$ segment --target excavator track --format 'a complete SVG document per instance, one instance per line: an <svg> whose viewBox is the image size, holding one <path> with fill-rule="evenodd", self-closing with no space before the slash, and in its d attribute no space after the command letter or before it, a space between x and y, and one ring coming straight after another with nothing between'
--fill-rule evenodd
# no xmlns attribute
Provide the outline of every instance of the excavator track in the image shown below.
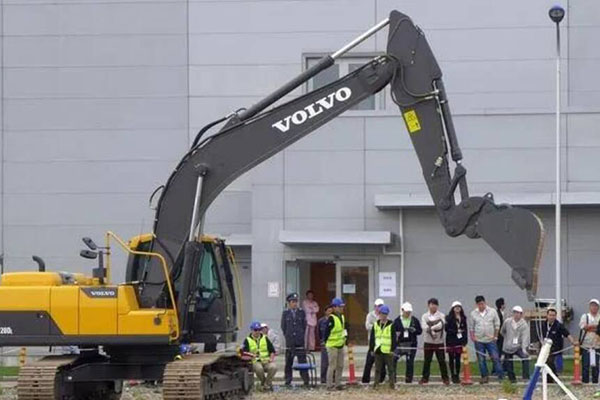
<svg viewBox="0 0 600 400"><path fill-rule="evenodd" d="M227 356L219 354L192 354L182 359L171 362L165 367L163 378L163 400L202 400L225 399L243 398L249 393L253 383L248 365L236 356Z"/></svg>
<svg viewBox="0 0 600 400"><path fill-rule="evenodd" d="M17 392L19 400L55 400L59 395L60 388L59 387L60 383L59 374L61 368L74 362L79 356L67 355L62 356L47 356L37 361L29 363L22 367L19 372L17 383Z"/></svg>

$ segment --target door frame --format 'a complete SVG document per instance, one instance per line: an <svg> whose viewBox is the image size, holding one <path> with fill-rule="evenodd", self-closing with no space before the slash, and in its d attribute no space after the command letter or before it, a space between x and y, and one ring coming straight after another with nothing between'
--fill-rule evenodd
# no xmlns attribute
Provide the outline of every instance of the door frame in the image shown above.
<svg viewBox="0 0 600 400"><path fill-rule="evenodd" d="M368 267L368 289L369 287L368 309L370 310L371 305L374 303L374 270L375 264L374 260L364 259L366 260L335 260L334 262L336 266L336 297L342 298L342 287L341 276L342 268L351 267Z"/></svg>

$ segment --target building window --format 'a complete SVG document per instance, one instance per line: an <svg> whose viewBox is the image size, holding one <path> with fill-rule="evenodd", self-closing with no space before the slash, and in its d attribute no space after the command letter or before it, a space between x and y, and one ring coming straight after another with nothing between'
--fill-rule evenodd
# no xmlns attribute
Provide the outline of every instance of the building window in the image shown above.
<svg viewBox="0 0 600 400"><path fill-rule="evenodd" d="M375 55L371 56L366 56L344 57L336 60L336 64L321 72L309 81L307 87L307 91L311 91L324 86L352 72L361 67L373 59ZM370 96L350 109L352 111L368 111L383 110L385 107L385 102L384 89L378 93ZM317 63L321 57L319 56L308 56L306 59L306 69Z"/></svg>

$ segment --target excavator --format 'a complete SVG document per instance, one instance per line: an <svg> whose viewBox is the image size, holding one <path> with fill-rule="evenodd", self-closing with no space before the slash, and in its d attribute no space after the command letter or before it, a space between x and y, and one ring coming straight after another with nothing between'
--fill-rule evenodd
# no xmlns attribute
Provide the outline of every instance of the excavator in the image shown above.
<svg viewBox="0 0 600 400"><path fill-rule="evenodd" d="M493 195L471 196L440 68L422 31L403 13L393 10L388 17L334 53L325 56L312 66L248 109L242 109L208 124L201 130L160 191L152 233L136 237L126 243L108 231L106 245L101 247L88 238L83 239L89 249L82 251L81 256L99 259L91 275L45 271L4 273L0 285L0 346L76 346L76 354L51 355L29 363L20 369L17 392L20 399L119 399L123 380L162 381L164 399L210 399L246 396L252 389L252 375L247 363L229 351L216 351L218 343L235 341L239 296L235 286L235 269L231 252L222 240L203 235L203 221L207 208L230 183L249 170L372 95L388 87L404 121L441 223L448 235L483 239L511 267L513 281L531 296L535 295L544 231L540 219L528 210L494 202ZM322 71L332 66L339 58L384 27L389 27L387 50L364 65L335 81L279 105L275 103ZM110 283L111 243L115 242L129 253L124 284ZM205 344L202 352L183 354L182 345Z"/></svg>

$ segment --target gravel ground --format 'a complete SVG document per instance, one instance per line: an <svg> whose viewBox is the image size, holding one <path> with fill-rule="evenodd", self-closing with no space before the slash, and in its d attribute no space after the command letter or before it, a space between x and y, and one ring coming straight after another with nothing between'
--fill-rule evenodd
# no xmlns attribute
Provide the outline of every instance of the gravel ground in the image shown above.
<svg viewBox="0 0 600 400"><path fill-rule="evenodd" d="M387 400L397 399L410 400L434 399L455 400L498 400L502 399L511 400L522 399L524 386L512 387L517 390L513 393L506 393L501 385L491 385L483 387L476 385L468 387L455 386L445 387L438 385L432 385L425 387L414 385L410 386L400 386L394 391L382 387L376 391L371 388L359 387L346 390L342 392L335 391L329 392L323 389L306 390L302 389L280 389L270 393L256 392L250 397L254 400L274 400L279 399L292 400L323 399L339 399L343 393L344 400L364 400L368 399ZM126 388L121 400L158 400L162 398L159 388L149 388L140 386ZM571 388L579 400L592 399L595 391L595 386L587 386L583 387ZM4 387L0 395L0 400L17 400L14 388ZM554 386L549 389L549 398L553 400L569 398ZM542 399L541 390L537 389L534 399Z"/></svg>

